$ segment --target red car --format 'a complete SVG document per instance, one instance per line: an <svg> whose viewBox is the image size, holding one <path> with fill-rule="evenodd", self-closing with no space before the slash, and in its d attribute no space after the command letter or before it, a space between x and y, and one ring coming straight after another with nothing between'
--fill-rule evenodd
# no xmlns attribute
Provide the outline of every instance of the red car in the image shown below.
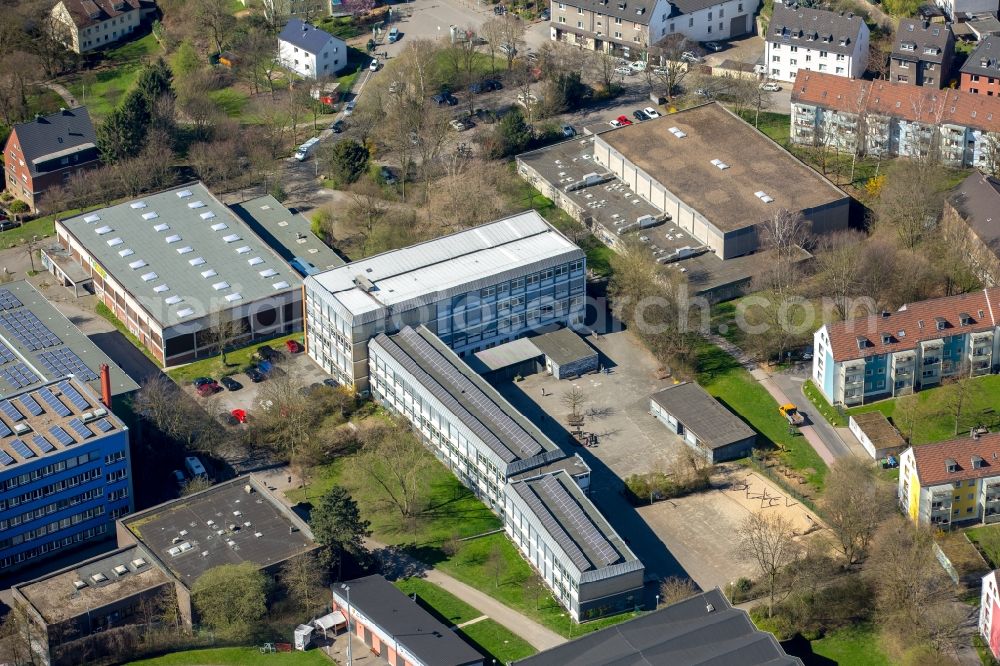
<svg viewBox="0 0 1000 666"><path fill-rule="evenodd" d="M240 424L245 423L247 419L247 414L245 410L241 409L234 409L231 413L232 417Z"/></svg>
<svg viewBox="0 0 1000 666"><path fill-rule="evenodd" d="M289 353L298 353L303 350L303 346L298 341L294 340L287 340L285 345Z"/></svg>
<svg viewBox="0 0 1000 666"><path fill-rule="evenodd" d="M206 383L197 387L198 394L202 397L208 397L223 390L217 382L213 381L210 383Z"/></svg>

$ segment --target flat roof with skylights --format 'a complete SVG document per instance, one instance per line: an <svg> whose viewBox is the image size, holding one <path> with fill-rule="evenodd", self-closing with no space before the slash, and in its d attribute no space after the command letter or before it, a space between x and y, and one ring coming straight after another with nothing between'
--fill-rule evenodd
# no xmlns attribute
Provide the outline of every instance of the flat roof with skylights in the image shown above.
<svg viewBox="0 0 1000 666"><path fill-rule="evenodd" d="M44 298L34 286L23 280L0 285L0 397L37 387L51 380L61 379L71 374L98 392L100 391L100 365L109 365L112 396L137 390L138 385L66 317Z"/></svg>
<svg viewBox="0 0 1000 666"><path fill-rule="evenodd" d="M109 281L117 282L164 328L203 317L212 313L297 290L301 287L301 279L295 270L251 230L244 221L211 194L203 184L197 182L56 222L57 235L68 232L92 258L95 273L108 275Z"/></svg>

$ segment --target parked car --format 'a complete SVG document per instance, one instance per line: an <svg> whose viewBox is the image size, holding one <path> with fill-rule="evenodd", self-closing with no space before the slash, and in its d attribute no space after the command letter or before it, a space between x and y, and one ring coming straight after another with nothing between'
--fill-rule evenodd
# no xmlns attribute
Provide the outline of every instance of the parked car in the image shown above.
<svg viewBox="0 0 1000 666"><path fill-rule="evenodd" d="M369 70L372 72L376 72L380 69L380 64L378 60L376 59L372 59L369 66Z"/></svg>
<svg viewBox="0 0 1000 666"><path fill-rule="evenodd" d="M337 120L330 125L330 129L331 129L333 133L338 134L342 132L344 128L344 124L342 120Z"/></svg>
<svg viewBox="0 0 1000 666"><path fill-rule="evenodd" d="M445 90L438 94L431 97L431 99L439 105L446 104L450 106L454 106L458 104L458 100L449 91Z"/></svg>
<svg viewBox="0 0 1000 666"><path fill-rule="evenodd" d="M545 21L551 20L550 19L550 10L548 9L544 9L540 14L539 16L540 20Z"/></svg>
<svg viewBox="0 0 1000 666"><path fill-rule="evenodd" d="M642 110L650 119L657 118L662 115L652 107L647 107Z"/></svg>
<svg viewBox="0 0 1000 666"><path fill-rule="evenodd" d="M328 387L335 388L339 386L339 383L335 380L331 378L327 378L323 380L323 384Z"/></svg>
<svg viewBox="0 0 1000 666"><path fill-rule="evenodd" d="M627 66L623 65L615 68L615 73L624 76L635 74L633 69Z"/></svg>
<svg viewBox="0 0 1000 666"><path fill-rule="evenodd" d="M216 382L212 382L207 384L203 384L197 387L198 394L202 397L208 397L223 390L221 386Z"/></svg>
<svg viewBox="0 0 1000 666"><path fill-rule="evenodd" d="M493 10L495 15L501 16L505 14L507 10L505 6L501 4L497 4L499 5L494 6Z"/></svg>
<svg viewBox="0 0 1000 666"><path fill-rule="evenodd" d="M235 423L240 424L246 423L247 419L247 413L244 409L232 409L231 414L232 418Z"/></svg>
<svg viewBox="0 0 1000 666"><path fill-rule="evenodd" d="M511 44L507 43L502 43L499 47L500 52L506 55L510 56L514 56L517 54L517 50L515 46Z"/></svg>
<svg viewBox="0 0 1000 666"><path fill-rule="evenodd" d="M208 377L199 377L193 380L193 385L197 388L207 384L215 383L215 379Z"/></svg>
<svg viewBox="0 0 1000 666"><path fill-rule="evenodd" d="M263 344L257 347L257 357L265 361L272 362L280 359L281 353L277 350L276 350L267 344Z"/></svg>
<svg viewBox="0 0 1000 666"><path fill-rule="evenodd" d="M753 68L754 73L760 75L766 74L766 69L765 65L761 64L756 64Z"/></svg>
<svg viewBox="0 0 1000 666"><path fill-rule="evenodd" d="M288 340L285 342L285 346L288 352L293 354L300 353L304 349L303 345L296 340Z"/></svg>
<svg viewBox="0 0 1000 666"><path fill-rule="evenodd" d="M642 72L646 70L647 64L644 60L637 60L629 63L628 66L635 72Z"/></svg>
<svg viewBox="0 0 1000 666"><path fill-rule="evenodd" d="M524 92L517 95L516 102L520 105L526 108L530 105L538 104L539 100L535 94L529 92L526 96Z"/></svg>
<svg viewBox="0 0 1000 666"><path fill-rule="evenodd" d="M681 59L690 63L699 63L704 62L702 58L694 53L689 51L682 52Z"/></svg>
<svg viewBox="0 0 1000 666"><path fill-rule="evenodd" d="M221 378L220 382L227 390L232 391L236 391L242 389L242 385L238 382L230 377L226 376Z"/></svg>
<svg viewBox="0 0 1000 666"><path fill-rule="evenodd" d="M393 27L390 32L388 36L388 43L394 43L398 41L400 37L400 33L397 27Z"/></svg>
<svg viewBox="0 0 1000 666"><path fill-rule="evenodd" d="M5 231L19 227L21 224L20 222L11 220L4 217L0 216L0 231Z"/></svg>
<svg viewBox="0 0 1000 666"><path fill-rule="evenodd" d="M357 103L356 100L350 100L345 106L343 112L343 116L350 116L352 115Z"/></svg>
<svg viewBox="0 0 1000 666"><path fill-rule="evenodd" d="M247 371L248 378L254 383L259 383L265 380L266 376L261 372L255 368L252 368Z"/></svg>
<svg viewBox="0 0 1000 666"><path fill-rule="evenodd" d="M449 124L453 129L460 132L472 128L472 122L462 119L452 119Z"/></svg>
<svg viewBox="0 0 1000 666"><path fill-rule="evenodd" d="M380 176L383 181L388 185L394 185L398 183L398 179L390 167L382 166L380 169Z"/></svg>
<svg viewBox="0 0 1000 666"><path fill-rule="evenodd" d="M760 90L768 92L777 92L781 90L781 86L779 84L772 82L767 82L760 85Z"/></svg>
<svg viewBox="0 0 1000 666"><path fill-rule="evenodd" d="M573 125L565 124L561 128L563 136L567 138L573 138L576 134L576 130L571 126Z"/></svg>
<svg viewBox="0 0 1000 666"><path fill-rule="evenodd" d="M184 473L180 470L175 469L171 472L171 476L174 482L178 487L183 487L186 483L187 479Z"/></svg>
<svg viewBox="0 0 1000 666"><path fill-rule="evenodd" d="M632 121L628 119L624 114L613 120L609 122L612 127L622 127L632 125Z"/></svg>
<svg viewBox="0 0 1000 666"><path fill-rule="evenodd" d="M636 110L633 112L633 116L637 121L641 122L649 119L649 115L648 117L643 110Z"/></svg>
<svg viewBox="0 0 1000 666"><path fill-rule="evenodd" d="M704 48L708 49L714 52L718 52L724 49L723 45L718 42L712 41L707 41L702 44Z"/></svg>

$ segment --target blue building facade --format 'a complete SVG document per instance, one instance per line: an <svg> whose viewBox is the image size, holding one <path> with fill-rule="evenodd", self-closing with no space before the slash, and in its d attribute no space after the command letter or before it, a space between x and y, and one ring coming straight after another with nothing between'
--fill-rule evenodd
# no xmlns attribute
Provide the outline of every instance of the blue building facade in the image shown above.
<svg viewBox="0 0 1000 666"><path fill-rule="evenodd" d="M133 510L128 428L103 405L89 388L72 378L48 383L35 389L0 398L0 571L11 571L63 553L68 549L114 535L114 521Z"/></svg>

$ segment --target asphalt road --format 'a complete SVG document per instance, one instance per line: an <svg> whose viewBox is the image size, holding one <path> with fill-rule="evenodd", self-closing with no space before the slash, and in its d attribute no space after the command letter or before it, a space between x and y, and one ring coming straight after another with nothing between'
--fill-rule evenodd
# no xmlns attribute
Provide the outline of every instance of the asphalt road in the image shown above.
<svg viewBox="0 0 1000 666"><path fill-rule="evenodd" d="M834 457L841 457L855 454L851 448L847 445L829 422L819 414L816 414L816 409L803 392L804 382L809 377L807 368L800 370L791 370L771 375L771 379L786 395L791 400L805 412L808 424L824 443Z"/></svg>

